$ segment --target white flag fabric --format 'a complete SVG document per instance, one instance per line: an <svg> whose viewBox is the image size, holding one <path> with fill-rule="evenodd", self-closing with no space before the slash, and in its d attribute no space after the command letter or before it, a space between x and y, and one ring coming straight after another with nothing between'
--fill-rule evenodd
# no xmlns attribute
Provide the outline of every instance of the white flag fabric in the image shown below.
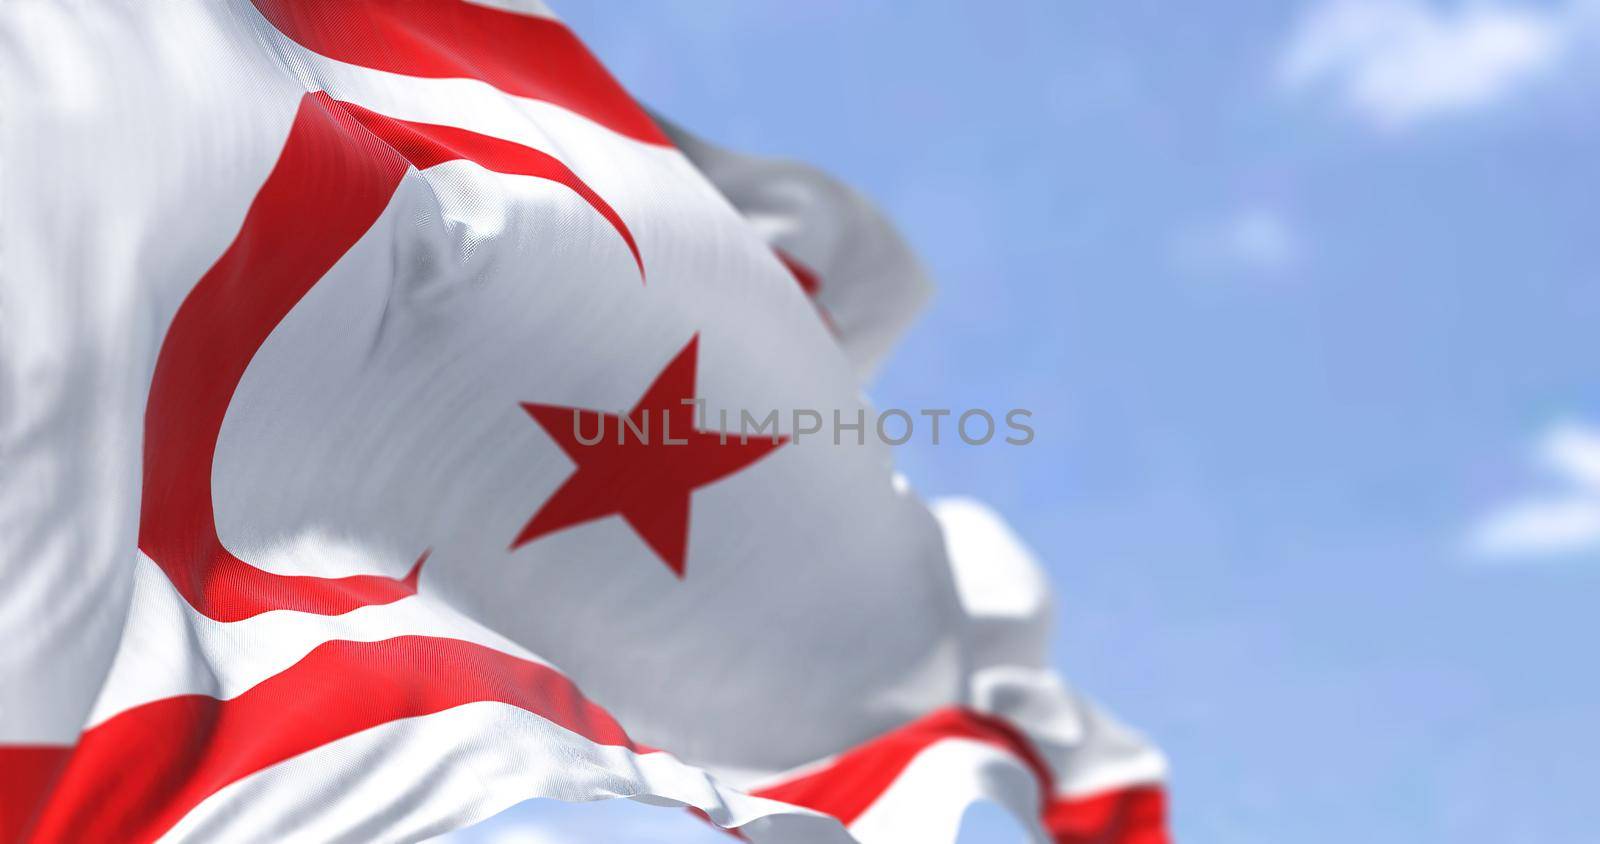
<svg viewBox="0 0 1600 844"><path fill-rule="evenodd" d="M949 841L967 804L985 798L1007 806L1044 841L1155 844L1165 841L1161 755L1060 682L1044 658L1048 589L1031 558L993 513L968 500L924 505L894 474L859 387L926 294L925 281L898 236L857 196L807 169L734 156L658 126L544 7L462 2L199 0L145 5L12 4L0 13L0 68L7 111L0 138L0 841L414 841L477 821L526 798L626 798L693 810L753 841ZM865 424L837 439L798 411Z"/></svg>
<svg viewBox="0 0 1600 844"><path fill-rule="evenodd" d="M737 209L759 236L766 240L817 309L863 381L867 381L922 306L932 289L915 257L888 220L851 188L802 163L745 156L718 147L659 117L657 121L671 140Z"/></svg>

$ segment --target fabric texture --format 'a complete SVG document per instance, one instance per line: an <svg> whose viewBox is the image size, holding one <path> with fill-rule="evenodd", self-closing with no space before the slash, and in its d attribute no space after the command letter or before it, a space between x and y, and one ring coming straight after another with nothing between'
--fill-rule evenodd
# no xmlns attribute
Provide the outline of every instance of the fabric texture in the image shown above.
<svg viewBox="0 0 1600 844"><path fill-rule="evenodd" d="M863 198L809 168L735 156L648 115L547 9L461 2L232 0L92 7L16 3L0 12L0 184L0 793L0 841L418 840L475 822L528 798L632 799L691 809L753 841L949 841L972 800L996 800L1047 841L1149 844L1165 841L1160 753L1061 682L1045 657L1049 588L1028 552L993 513L971 500L924 503L892 472L889 448L872 438L840 444L797 423L796 409L869 415L861 387L930 289L904 242ZM741 439L744 414L775 424Z"/></svg>

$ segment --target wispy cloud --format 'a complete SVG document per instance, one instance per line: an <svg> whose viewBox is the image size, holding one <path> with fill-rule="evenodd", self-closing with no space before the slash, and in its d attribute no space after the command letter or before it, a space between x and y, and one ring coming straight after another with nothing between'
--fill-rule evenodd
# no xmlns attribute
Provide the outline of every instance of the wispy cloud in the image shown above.
<svg viewBox="0 0 1600 844"><path fill-rule="evenodd" d="M578 844L580 839L569 834L554 830L544 828L530 824L507 827L496 830L489 837L486 844Z"/></svg>
<svg viewBox="0 0 1600 844"><path fill-rule="evenodd" d="M1495 558L1522 558L1559 555L1600 550L1600 429L1573 422L1566 422L1553 427L1543 435L1537 444L1535 456L1541 467L1561 480L1564 488L1558 492L1514 501L1485 518L1470 534L1468 549L1479 556Z"/></svg>
<svg viewBox="0 0 1600 844"><path fill-rule="evenodd" d="M1221 234L1223 247L1240 262L1265 270L1281 270L1293 263L1299 253L1298 239L1287 220L1280 213L1259 209L1250 209L1239 214L1228 221Z"/></svg>
<svg viewBox="0 0 1600 844"><path fill-rule="evenodd" d="M1444 6L1419 0L1325 0L1305 13L1280 60L1280 80L1290 91L1327 90L1344 102L1345 106L1382 129L1404 128L1429 118L1495 105L1560 62L1594 20L1591 4L1577 0L1565 6L1537 8L1494 1Z"/></svg>
<svg viewBox="0 0 1600 844"><path fill-rule="evenodd" d="M1197 272L1242 272L1271 276L1292 268L1299 260L1301 252L1300 239L1293 224L1279 211L1265 207L1244 207L1213 221L1191 226L1180 232L1173 246L1174 258L1182 269Z"/></svg>

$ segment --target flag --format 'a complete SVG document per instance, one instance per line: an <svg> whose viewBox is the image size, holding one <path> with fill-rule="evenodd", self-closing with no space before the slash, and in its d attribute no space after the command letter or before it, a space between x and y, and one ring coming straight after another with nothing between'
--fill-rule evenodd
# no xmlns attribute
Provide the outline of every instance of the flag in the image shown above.
<svg viewBox="0 0 1600 844"><path fill-rule="evenodd" d="M0 838L11 841L418 840L472 823L534 796L576 801L618 797L690 809L752 841L948 841L971 801L996 800L1048 841L1165 842L1161 754L1061 681L1045 657L1049 591L1030 554L991 511L967 499L924 504L894 470L862 385L928 292L921 270L894 231L860 196L808 168L728 154L651 118L547 9L533 3L233 0L92 7L17 5L0 12L7 116L0 126L0 635Z"/></svg>

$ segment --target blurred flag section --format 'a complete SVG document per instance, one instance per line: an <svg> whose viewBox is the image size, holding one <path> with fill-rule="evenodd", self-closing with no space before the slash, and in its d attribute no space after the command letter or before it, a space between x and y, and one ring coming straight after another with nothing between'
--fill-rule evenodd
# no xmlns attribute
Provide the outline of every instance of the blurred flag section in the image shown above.
<svg viewBox="0 0 1600 844"><path fill-rule="evenodd" d="M0 837L7 841L417 840L472 823L531 797L578 801L617 797L691 809L753 841L949 841L970 802L995 800L1049 841L1163 843L1162 757L1058 679L1044 654L1050 606L1043 576L1001 520L974 501L923 504L892 473L887 447L790 429L741 441L703 408L861 410L860 385L927 294L918 266L888 224L855 194L808 169L718 151L650 118L545 8L459 3L237 1L68 8L13 5L0 18L6 101L0 222L0 576ZM653 424L655 438L587 436Z"/></svg>

